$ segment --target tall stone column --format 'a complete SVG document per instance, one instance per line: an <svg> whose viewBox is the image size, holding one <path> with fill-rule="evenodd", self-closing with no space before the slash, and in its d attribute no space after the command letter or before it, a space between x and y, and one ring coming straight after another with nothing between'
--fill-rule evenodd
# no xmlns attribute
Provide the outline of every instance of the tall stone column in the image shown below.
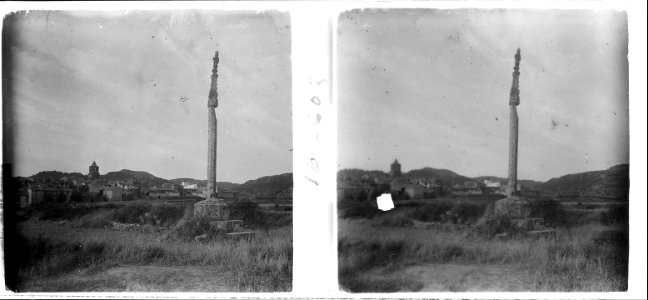
<svg viewBox="0 0 648 300"><path fill-rule="evenodd" d="M218 235L236 239L249 239L254 237L254 232L248 231L241 231L242 220L230 220L230 209L229 204L222 199L218 199L217 180L216 176L217 168L217 120L215 111L218 106L218 95L217 90L218 66L219 60L218 51L216 51L213 61L213 67L211 79L211 86L208 98L208 149L207 184L207 199L195 203L193 207L193 218L203 218L208 220L209 230L200 236L211 236Z"/></svg>
<svg viewBox="0 0 648 300"><path fill-rule="evenodd" d="M218 64L219 62L218 51L216 51L213 61L213 67L211 79L211 86L208 98L208 156L207 179L207 199L217 199L217 179L216 175L217 169L217 121L215 109L217 108L218 104L217 82L218 74Z"/></svg>
<svg viewBox="0 0 648 300"><path fill-rule="evenodd" d="M510 111L509 146L509 158L508 181L507 191L508 197L495 202L494 211L495 215L504 216L514 219L527 219L531 213L530 203L520 194L517 188L517 172L518 150L518 122L517 107L520 103L519 90L519 66L521 58L520 49L517 49L515 56L515 64L513 74L513 79L509 101Z"/></svg>
<svg viewBox="0 0 648 300"><path fill-rule="evenodd" d="M510 95L509 105L510 107L510 117L509 140L509 158L508 181L508 195L510 196L516 193L517 189L517 171L518 149L518 122L517 107L520 103L519 92L519 65L521 58L520 50L518 47L515 57L515 63L513 75L513 80Z"/></svg>
<svg viewBox="0 0 648 300"><path fill-rule="evenodd" d="M217 163L217 120L215 110L213 107L208 107L208 155L207 178L207 199L217 198L217 185L216 181Z"/></svg>

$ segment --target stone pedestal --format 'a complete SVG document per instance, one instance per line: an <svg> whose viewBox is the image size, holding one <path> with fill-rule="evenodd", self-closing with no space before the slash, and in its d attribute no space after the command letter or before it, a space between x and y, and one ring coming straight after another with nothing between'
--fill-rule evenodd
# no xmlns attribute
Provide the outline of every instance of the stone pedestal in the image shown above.
<svg viewBox="0 0 648 300"><path fill-rule="evenodd" d="M225 232L229 233L239 231L242 227L242 221L240 220L229 220L227 221L210 221L209 223L211 228L218 231Z"/></svg>
<svg viewBox="0 0 648 300"><path fill-rule="evenodd" d="M499 200L495 202L494 214L497 216L504 216L508 217L512 219L526 219L530 216L531 212L531 207L529 201L521 197L514 196L510 196L506 198Z"/></svg>
<svg viewBox="0 0 648 300"><path fill-rule="evenodd" d="M223 200L211 198L206 200L200 201L194 204L193 216L196 218L204 218L208 220L212 233L209 234L224 234L225 237L238 240L245 239L250 239L254 238L254 232L244 231L242 224L242 220L230 220L230 211L229 206Z"/></svg>
<svg viewBox="0 0 648 300"><path fill-rule="evenodd" d="M544 219L542 218L528 218L524 219L511 219L510 221L513 226L520 229L528 231L531 231L544 229Z"/></svg>
<svg viewBox="0 0 648 300"><path fill-rule="evenodd" d="M551 229L545 227L543 218L528 218L531 214L531 206L529 201L519 196L509 196L509 197L495 202L494 214L497 216L501 216L509 218L512 226L525 232L527 236L539 238L537 237L551 238L555 236L555 230Z"/></svg>
<svg viewBox="0 0 648 300"><path fill-rule="evenodd" d="M230 214L228 205L222 200L218 199L208 199L206 200L200 201L194 204L194 217L199 218L206 218L220 221L224 221L229 220Z"/></svg>

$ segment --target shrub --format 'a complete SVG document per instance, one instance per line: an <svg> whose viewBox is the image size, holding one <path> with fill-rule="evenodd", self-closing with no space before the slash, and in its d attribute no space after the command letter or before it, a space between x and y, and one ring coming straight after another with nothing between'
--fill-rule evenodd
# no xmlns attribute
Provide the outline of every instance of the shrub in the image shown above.
<svg viewBox="0 0 648 300"><path fill-rule="evenodd" d="M410 208L401 208L403 207L384 212L381 213L375 217L373 223L378 226L387 226L398 227L409 226L413 223L410 217L411 213L414 210Z"/></svg>
<svg viewBox="0 0 648 300"><path fill-rule="evenodd" d="M93 213L94 209L90 207L77 207L57 206L46 208L46 209L39 219L44 220L70 220L81 217L88 214Z"/></svg>
<svg viewBox="0 0 648 300"><path fill-rule="evenodd" d="M560 202L545 198L540 200L530 202L531 208L531 213L530 217L537 218L543 218L546 224L550 226L563 226L572 227L576 222L576 218L570 218L565 210L561 208Z"/></svg>
<svg viewBox="0 0 648 300"><path fill-rule="evenodd" d="M292 225L292 213L288 212L271 212L273 211L266 213L265 212L263 228L275 228Z"/></svg>
<svg viewBox="0 0 648 300"><path fill-rule="evenodd" d="M18 252L22 254L15 258L20 266L19 273L24 274L36 273L42 275L50 276L65 273L78 268L86 267L101 260L105 253L108 245L104 242L93 242L85 243L73 242L67 243L58 241L54 241L41 235L41 236L31 239L19 234L17 243L22 251Z"/></svg>
<svg viewBox="0 0 648 300"><path fill-rule="evenodd" d="M378 210L376 206L363 205L361 206L353 206L343 210L341 214L342 219L343 218L356 218L360 217L367 218L372 218L377 215L382 211Z"/></svg>
<svg viewBox="0 0 648 300"><path fill-rule="evenodd" d="M487 202L483 201L479 202L473 201L459 201L454 203L451 210L457 218L463 221L462 223L473 223L477 221L484 213L488 204Z"/></svg>
<svg viewBox="0 0 648 300"><path fill-rule="evenodd" d="M65 193L63 192L59 192L55 197L55 202L59 203L63 203L67 201L67 197Z"/></svg>
<svg viewBox="0 0 648 300"><path fill-rule="evenodd" d="M147 212L151 209L151 205L143 204L137 204L133 205L127 205L121 206L114 211L112 215L112 220L116 222L123 223L140 223L141 217Z"/></svg>
<svg viewBox="0 0 648 300"><path fill-rule="evenodd" d="M349 275L366 270L373 267L383 266L387 266L395 263L403 258L403 254L406 246L405 241L401 240L377 241L379 240L361 241L351 243L346 239L343 238L338 241L338 248L339 258L341 262L340 275Z"/></svg>
<svg viewBox="0 0 648 300"><path fill-rule="evenodd" d="M71 196L70 197L70 201L74 203L83 202L83 194L80 192L72 192Z"/></svg>
<svg viewBox="0 0 648 300"><path fill-rule="evenodd" d="M354 206L346 209L341 212L341 218L362 217L373 219L375 224L381 226L408 226L412 224L412 220L427 222L448 222L473 223L477 221L484 213L488 204L486 201L454 201L447 199L442 200L428 201L419 201L395 202L395 209L385 212L379 210L374 206Z"/></svg>
<svg viewBox="0 0 648 300"><path fill-rule="evenodd" d="M157 260L163 257L165 253L163 248L159 247L159 246L150 245L145 248L144 249L143 253L142 258L145 263L149 263Z"/></svg>
<svg viewBox="0 0 648 300"><path fill-rule="evenodd" d="M111 225L112 220L111 219L112 213L112 209L105 209L101 208L95 210L97 211L91 214L85 215L78 219L73 221L72 224L74 227L89 228L104 228Z"/></svg>
<svg viewBox="0 0 648 300"><path fill-rule="evenodd" d="M502 216L494 216L484 220L480 223L473 227L471 234L484 237L491 238L498 234L502 233L506 233L512 236L519 234L521 230L513 225L510 221L510 218Z"/></svg>
<svg viewBox="0 0 648 300"><path fill-rule="evenodd" d="M442 200L440 201L435 201L418 208L416 208L412 215L412 218L423 222L438 221L442 221L442 215L453 208L453 203L448 200Z"/></svg>
<svg viewBox="0 0 648 300"><path fill-rule="evenodd" d="M546 219L559 212L560 208L559 202L549 199L542 199L535 201L530 201L531 209L531 216L539 218L544 218Z"/></svg>
<svg viewBox="0 0 648 300"><path fill-rule="evenodd" d="M209 223L209 219L205 218L197 217L193 217L187 220L183 218L183 221L178 223L173 230L173 236L176 238L187 241L190 241L194 239L194 237L204 234L208 234L208 238L213 238L218 232L213 231Z"/></svg>
<svg viewBox="0 0 648 300"><path fill-rule="evenodd" d="M239 219L243 221L243 225L250 228L276 228L289 225L292 223L292 213L269 211L265 211L257 206L259 204L249 201L237 201L230 204L230 217L233 219Z"/></svg>
<svg viewBox="0 0 648 300"><path fill-rule="evenodd" d="M629 210L628 206L616 206L609 209L602 213L600 217L601 222L606 225L610 225L623 224L623 225L628 224L629 216Z"/></svg>
<svg viewBox="0 0 648 300"><path fill-rule="evenodd" d="M425 205L429 203L428 201L422 200L413 200L411 201L406 201L398 202L394 203L396 208L413 207L420 207Z"/></svg>
<svg viewBox="0 0 648 300"><path fill-rule="evenodd" d="M236 201L229 204L230 214L231 219L240 219L249 226L252 225L252 226L262 224L264 224L264 218L263 213L259 211L258 203L247 201Z"/></svg>
<svg viewBox="0 0 648 300"><path fill-rule="evenodd" d="M145 218L141 221L146 224L167 226L175 224L183 217L185 208L180 206L166 205L153 205L148 212L144 214ZM145 217L148 216L148 218Z"/></svg>

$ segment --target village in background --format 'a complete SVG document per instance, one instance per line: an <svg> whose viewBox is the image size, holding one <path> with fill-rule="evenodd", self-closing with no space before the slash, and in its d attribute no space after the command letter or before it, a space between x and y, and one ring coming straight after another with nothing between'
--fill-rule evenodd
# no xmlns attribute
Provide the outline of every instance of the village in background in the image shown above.
<svg viewBox="0 0 648 300"><path fill-rule="evenodd" d="M449 170L426 167L403 173L400 162L396 159L390 166L390 172L386 172L374 170L370 171L358 169L343 169L338 172L338 202L343 203L376 203L376 198L384 193L389 193L394 200L413 200L432 199L446 197L494 200L506 197L508 179L494 176L485 176L471 177L463 176ZM545 182L530 180L518 180L517 187L524 197L540 200L545 199L578 203L579 198L584 197L592 198L601 201L620 201L624 202L628 200L628 164L621 164L605 170L573 174L551 179Z"/></svg>
<svg viewBox="0 0 648 300"><path fill-rule="evenodd" d="M87 175L75 172L67 173L56 171L43 171L29 177L14 177L15 182L18 187L18 195L19 207L23 209L34 205L58 203L82 203L127 201L141 199L151 199L168 200L192 198L206 198L207 181L188 178L165 179L157 177L146 172L125 170L100 174L99 167L94 160L89 167ZM242 184L226 182L218 182L219 197L228 200L244 200L262 203L288 204L292 203L292 172L278 175L268 176L248 181Z"/></svg>

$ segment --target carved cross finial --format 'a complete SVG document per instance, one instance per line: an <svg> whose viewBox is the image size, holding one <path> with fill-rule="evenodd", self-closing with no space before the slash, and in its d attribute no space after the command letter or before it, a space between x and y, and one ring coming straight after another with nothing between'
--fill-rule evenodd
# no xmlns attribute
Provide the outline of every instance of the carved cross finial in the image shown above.
<svg viewBox="0 0 648 300"><path fill-rule="evenodd" d="M513 80L510 94L510 98L509 105L519 105L520 101L519 96L519 77L520 73L519 70L519 66L521 58L521 52L520 48L518 48L516 53L514 57L515 57L515 62L513 76Z"/></svg>
<svg viewBox="0 0 648 300"><path fill-rule="evenodd" d="M217 86L218 72L219 54L217 50L213 59L213 66L211 80L211 85L209 94L208 99L208 107L213 108L218 107L218 97Z"/></svg>

